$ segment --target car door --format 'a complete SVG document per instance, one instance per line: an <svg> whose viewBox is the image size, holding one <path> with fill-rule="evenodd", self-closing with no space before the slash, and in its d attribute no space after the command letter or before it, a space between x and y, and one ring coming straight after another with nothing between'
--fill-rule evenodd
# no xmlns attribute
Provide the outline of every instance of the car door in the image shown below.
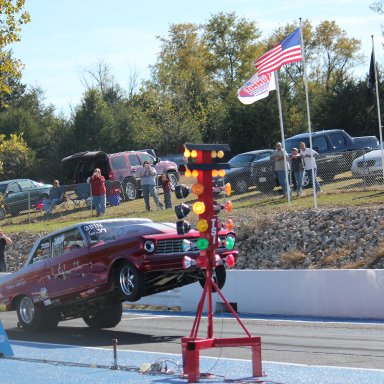
<svg viewBox="0 0 384 384"><path fill-rule="evenodd" d="M22 179L24 180L19 180L19 185L21 189L23 197L23 198L26 202L25 207L24 209L28 209L32 206L33 206L38 202L41 195L41 189L36 186L32 181L27 179Z"/></svg>
<svg viewBox="0 0 384 384"><path fill-rule="evenodd" d="M89 273L90 269L88 247L78 228L76 227L60 233L56 234L51 237L51 248L52 256L46 264L45 275L46 286L51 298L58 298L69 295L73 295L87 289L92 283L91 278Z"/></svg>
<svg viewBox="0 0 384 384"><path fill-rule="evenodd" d="M13 181L8 184L5 194L5 206L7 211L12 214L18 214L20 211L28 209L28 204L27 197L23 193L18 182L19 181Z"/></svg>

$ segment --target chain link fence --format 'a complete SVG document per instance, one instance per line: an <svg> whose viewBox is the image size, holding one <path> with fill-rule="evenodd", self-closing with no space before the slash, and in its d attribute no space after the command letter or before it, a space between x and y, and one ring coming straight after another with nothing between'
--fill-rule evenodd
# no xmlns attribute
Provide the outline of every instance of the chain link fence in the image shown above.
<svg viewBox="0 0 384 384"><path fill-rule="evenodd" d="M372 151L354 151L320 155L316 158L317 166L317 180L320 185L321 192L325 194L338 194L343 191L360 191L377 190L384 193L382 150ZM274 162L267 157L261 160L237 165L226 172L225 176L213 178L214 186L221 187L228 183L232 185L233 195L227 199L223 194L217 199L222 203L230 199L235 202L244 200L265 199L267 205L272 196L282 196L283 192L274 169ZM32 223L37 220L44 218L44 203L49 197L50 185L37 184L34 188L19 183L19 185L9 185L0 194L0 219L3 225L25 222ZM90 217L94 216L91 188L89 183L64 185L65 198L52 209L52 217L62 216L83 211ZM128 205L132 202L126 194L127 187L123 182L106 180L106 187L107 207L117 206L123 203ZM309 196L314 194L308 173L304 172L302 180L302 196ZM296 180L290 170L288 175L291 188L290 199L300 199L296 193ZM182 176L180 182L191 186L196 182L196 178L186 178ZM174 205L181 203L172 193L172 198ZM196 196L190 196L187 200L187 204L193 202ZM137 185L136 197L141 197L141 191ZM159 196L164 192L159 184L157 188ZM321 194L317 200L321 205ZM340 195L340 203L342 206L342 199ZM142 204L142 208L144 212L144 204Z"/></svg>
<svg viewBox="0 0 384 384"><path fill-rule="evenodd" d="M354 190L359 191L375 188L384 189L383 178L383 166L381 150L367 151L359 150L361 151L338 152L330 154L317 155L316 160L317 167L316 169L317 175L316 179L320 186L321 192L337 193L340 191ZM239 164L227 171L225 177L218 177L214 179L214 185L221 186L229 182L232 186L235 195L239 197L243 196L248 199L252 196L259 199L267 198L276 195L284 195L274 168L274 162L268 158L248 163ZM301 176L302 196L313 194L313 186L311 180L312 170L304 170ZM288 182L290 185L290 197L296 197L297 185L297 180L288 161L289 166L288 175Z"/></svg>

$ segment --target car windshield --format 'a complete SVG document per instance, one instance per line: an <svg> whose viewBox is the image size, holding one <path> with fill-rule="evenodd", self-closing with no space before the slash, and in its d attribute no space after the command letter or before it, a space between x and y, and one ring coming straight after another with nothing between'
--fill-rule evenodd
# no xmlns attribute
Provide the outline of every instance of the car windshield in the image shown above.
<svg viewBox="0 0 384 384"><path fill-rule="evenodd" d="M236 156L229 160L229 165L230 163L231 168L236 168L241 167L250 163L252 160L254 156L253 154L240 154Z"/></svg>
<svg viewBox="0 0 384 384"><path fill-rule="evenodd" d="M114 240L123 236L130 232L132 225L147 223L151 223L152 221L148 219L135 219L133 220L105 221L102 221L94 223L85 224L81 226L82 232L86 235L87 239L90 243L94 243L102 241L106 242Z"/></svg>
<svg viewBox="0 0 384 384"><path fill-rule="evenodd" d="M293 147L294 148L299 148L299 144L300 142L304 142L305 143L307 148L309 148L310 147L309 142L309 138L304 138L299 139L289 139L285 141L285 149L287 153L290 153Z"/></svg>

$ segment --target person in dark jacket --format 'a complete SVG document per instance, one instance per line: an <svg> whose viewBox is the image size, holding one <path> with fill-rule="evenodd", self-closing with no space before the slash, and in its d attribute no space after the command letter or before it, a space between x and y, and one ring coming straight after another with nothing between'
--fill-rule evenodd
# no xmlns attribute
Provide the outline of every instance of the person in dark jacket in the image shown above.
<svg viewBox="0 0 384 384"><path fill-rule="evenodd" d="M63 202L65 197L65 190L63 186L60 186L60 184L58 180L53 180L52 185L53 183L53 187L50 189L49 194L49 198L43 200L43 209L47 215L51 213L55 206Z"/></svg>
<svg viewBox="0 0 384 384"><path fill-rule="evenodd" d="M172 208L172 200L171 196L172 186L171 180L169 174L164 171L161 175L159 179L163 189L164 195L164 200L165 208Z"/></svg>
<svg viewBox="0 0 384 384"><path fill-rule="evenodd" d="M289 157L291 162L291 168L293 175L295 179L297 197L302 196L302 186L304 171L305 170L303 160L299 153L299 152L297 148L292 148L291 153Z"/></svg>
<svg viewBox="0 0 384 384"><path fill-rule="evenodd" d="M0 230L0 272L7 272L7 265L5 259L5 249L6 245L8 245L12 244L12 242L11 238L6 235Z"/></svg>

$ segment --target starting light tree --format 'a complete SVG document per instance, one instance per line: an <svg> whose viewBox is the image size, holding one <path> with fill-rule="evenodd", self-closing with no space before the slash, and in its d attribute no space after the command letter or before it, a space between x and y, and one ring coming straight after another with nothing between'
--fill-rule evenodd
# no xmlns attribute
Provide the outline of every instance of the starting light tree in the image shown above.
<svg viewBox="0 0 384 384"><path fill-rule="evenodd" d="M200 379L199 358L199 350L220 347L250 346L252 350L252 372L254 377L262 376L261 355L261 338L251 336L228 301L224 297L214 279L214 270L218 263L222 262L215 252L218 247L218 233L221 227L217 216L222 209L232 212L232 204L229 200L224 204L218 204L214 199L215 193L223 191L228 197L231 193L231 185L227 184L221 187L214 187L212 177L219 176L225 176L225 170L230 168L229 163L221 163L217 160L224 158L224 152L229 151L229 144L194 144L186 143L185 147L184 156L189 159L185 172L185 176L196 177L197 181L192 187L181 185L177 186L175 190L176 197L181 199L187 197L190 192L194 193L197 197L197 201L192 206L182 203L174 208L178 219L177 230L179 234L186 234L191 228L190 224L184 219L192 210L198 217L196 228L200 233L200 237L197 241L196 245L200 252L195 263L199 268L205 269L206 279L202 296L198 305L197 312L190 335L182 338L183 371L189 382L196 382ZM214 338L213 333L213 317L212 292L217 292L228 309L234 316L245 332L247 336L242 338ZM207 338L198 337L198 331L206 298L208 313ZM234 235L226 237L226 248L232 250L235 242ZM229 255L224 262L229 266L234 266L234 255ZM233 231L233 221L229 218L224 226L230 231ZM194 261L185 256L183 264L187 269Z"/></svg>

